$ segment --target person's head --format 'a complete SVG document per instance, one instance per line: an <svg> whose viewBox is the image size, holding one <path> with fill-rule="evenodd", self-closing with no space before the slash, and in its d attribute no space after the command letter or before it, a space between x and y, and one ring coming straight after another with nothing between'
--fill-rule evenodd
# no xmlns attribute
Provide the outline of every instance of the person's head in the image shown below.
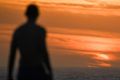
<svg viewBox="0 0 120 80"><path fill-rule="evenodd" d="M27 8L26 12L25 13L26 17L27 15L28 20L32 21L36 21L38 16L39 16L39 10L37 6L33 4L30 4Z"/></svg>

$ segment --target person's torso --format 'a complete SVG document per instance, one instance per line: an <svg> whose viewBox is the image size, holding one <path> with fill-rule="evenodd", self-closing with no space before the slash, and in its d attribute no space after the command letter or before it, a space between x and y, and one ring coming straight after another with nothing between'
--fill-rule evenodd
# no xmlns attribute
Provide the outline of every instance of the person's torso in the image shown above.
<svg viewBox="0 0 120 80"><path fill-rule="evenodd" d="M45 34L43 30L41 29L36 25L25 25L23 26L18 30L17 35L17 46L20 52L20 57L21 55L20 60L20 64L24 64L23 63L30 65L28 66L34 66L41 65L42 59L43 61L42 57L43 59L44 50L42 50L43 46L42 48L43 45L41 44L40 46L40 43L44 43L42 41L44 37L43 35Z"/></svg>

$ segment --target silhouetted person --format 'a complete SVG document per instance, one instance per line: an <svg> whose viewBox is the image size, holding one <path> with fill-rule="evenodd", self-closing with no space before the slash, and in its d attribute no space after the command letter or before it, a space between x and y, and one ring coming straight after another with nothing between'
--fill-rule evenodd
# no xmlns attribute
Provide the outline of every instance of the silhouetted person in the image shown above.
<svg viewBox="0 0 120 80"><path fill-rule="evenodd" d="M13 73L15 58L16 54L16 50L17 48L20 52L20 59L18 71L17 78L17 80L52 80L53 76L52 77L52 72L50 64L47 50L46 45L46 32L44 28L36 24L37 17L39 16L39 12L37 6L32 4L30 5L29 5L25 14L26 14L27 18L27 22L21 26L17 29L16 30L13 36L12 42L11 45L9 60L8 76L8 80L13 80Z"/></svg>

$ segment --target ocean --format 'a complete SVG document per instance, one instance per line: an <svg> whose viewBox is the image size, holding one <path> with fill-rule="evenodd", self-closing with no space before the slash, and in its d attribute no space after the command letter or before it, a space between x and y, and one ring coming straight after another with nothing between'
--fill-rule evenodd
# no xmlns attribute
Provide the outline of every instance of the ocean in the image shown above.
<svg viewBox="0 0 120 80"><path fill-rule="evenodd" d="M114 68L61 68L57 69L54 69L54 80L120 80L120 69ZM0 71L0 80L6 80L6 70L2 69Z"/></svg>

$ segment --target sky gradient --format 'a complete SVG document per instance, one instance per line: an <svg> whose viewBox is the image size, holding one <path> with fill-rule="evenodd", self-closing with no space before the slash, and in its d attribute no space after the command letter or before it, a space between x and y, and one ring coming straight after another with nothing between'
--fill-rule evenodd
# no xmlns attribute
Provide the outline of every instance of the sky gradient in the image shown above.
<svg viewBox="0 0 120 80"><path fill-rule="evenodd" d="M9 45L11 38L11 36L15 29L17 27L26 21L24 14L25 9L26 11L26 6L31 3L34 3L38 5L40 10L41 10L41 15L39 19L38 20L38 24L42 25L46 28L48 32L48 36L47 41L51 59L53 66L58 67L120 67L120 45L120 21L120 1L118 0L73 0L40 0L42 1L36 0L29 0L31 1L23 0L13 0L11 3L9 0L3 1L1 0L0 3L0 55L4 56L5 57L0 57L1 61L0 64L6 64L7 58L9 51ZM2 61L3 58L4 61Z"/></svg>

